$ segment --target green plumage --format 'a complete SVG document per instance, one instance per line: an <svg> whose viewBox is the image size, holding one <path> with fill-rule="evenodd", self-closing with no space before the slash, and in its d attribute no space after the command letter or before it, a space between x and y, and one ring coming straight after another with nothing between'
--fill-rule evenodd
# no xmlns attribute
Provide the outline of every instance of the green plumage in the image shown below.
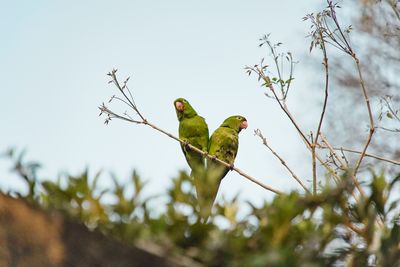
<svg viewBox="0 0 400 267"><path fill-rule="evenodd" d="M199 116L186 99L178 98L174 102L176 112L179 122L179 138L204 151L208 150L209 134L208 127L203 117ZM183 144L180 144L188 164L192 171L191 175L194 179L197 195L200 203L202 198L199 192L200 183L205 175L205 160L203 156L196 152L191 150Z"/></svg>
<svg viewBox="0 0 400 267"><path fill-rule="evenodd" d="M247 120L243 117L238 115L236 116L232 116L228 118L222 123L220 127L216 129L210 138L208 152L211 155L233 166L234 161L238 151L239 143L239 132L243 129L247 128ZM207 158L207 174L199 190L204 199L201 211L203 217L207 217L210 213L222 179L224 178L229 170L229 168L217 162Z"/></svg>

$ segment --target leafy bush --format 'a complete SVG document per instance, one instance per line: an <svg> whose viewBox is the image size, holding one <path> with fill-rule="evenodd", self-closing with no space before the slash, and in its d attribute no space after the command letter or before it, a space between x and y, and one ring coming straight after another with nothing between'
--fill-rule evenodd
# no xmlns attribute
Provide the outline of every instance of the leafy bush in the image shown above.
<svg viewBox="0 0 400 267"><path fill-rule="evenodd" d="M170 187L166 193L168 200L164 207L165 212L154 212L154 202L159 205L160 201L155 201L154 197L144 198L143 193L146 184L134 171L128 184L121 186L113 176L114 186L108 190L100 188L97 184L100 174L90 178L87 171L77 176L70 175L56 182L48 181L38 182L35 170L39 164L23 163L21 158L16 158L15 168L33 190L29 190L27 195L17 195L46 209L57 209L82 222L91 229L95 229L128 244L147 242L157 243L170 253L187 256L207 266L400 266L400 226L398 205L400 200L394 194L400 175L388 182L384 174L373 174L372 182L365 187L369 193L364 197L360 196L357 202L353 200L354 185L345 173L338 186L333 187L327 186L318 195L309 194L303 195L296 192L278 195L271 201L257 207L248 202L249 210L243 217L238 214L244 204L239 202L237 198L221 201L215 205L211 216L207 223L201 223L193 182L188 174L182 170L173 180ZM134 187L133 194L128 194L126 188ZM16 197L15 192L7 193Z"/></svg>

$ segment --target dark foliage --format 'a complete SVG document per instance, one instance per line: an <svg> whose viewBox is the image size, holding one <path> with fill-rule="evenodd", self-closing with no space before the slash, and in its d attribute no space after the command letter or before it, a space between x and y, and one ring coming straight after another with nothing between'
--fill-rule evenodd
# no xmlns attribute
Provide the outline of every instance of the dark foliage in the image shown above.
<svg viewBox="0 0 400 267"><path fill-rule="evenodd" d="M259 206L246 203L250 208L246 215L239 212L245 205L236 199L219 201L215 206L211 216L207 223L201 223L192 181L186 172L180 172L172 181L167 193L168 200L161 209L154 204L160 205L161 200L154 198L144 198L143 193L146 184L134 171L129 184L121 185L113 178L114 186L106 191L97 185L100 174L90 178L87 171L77 176L68 176L55 182L38 179L34 170L39 165L30 163L25 164L22 157L13 157L15 168L30 188L35 188L24 195L8 191L9 195L25 199L47 209L57 209L83 222L91 229L97 229L105 234L128 244L137 244L143 242L152 242L158 244L170 254L183 255L207 266L382 266L400 266L400 228L398 204L399 200L394 193L400 175L389 181L383 174L372 173L373 178L367 187L368 195L355 201L352 195L355 187L344 173L340 184L334 187L328 186L316 195L302 195L297 192L276 196L272 201ZM133 192L128 195L127 188L133 188Z"/></svg>

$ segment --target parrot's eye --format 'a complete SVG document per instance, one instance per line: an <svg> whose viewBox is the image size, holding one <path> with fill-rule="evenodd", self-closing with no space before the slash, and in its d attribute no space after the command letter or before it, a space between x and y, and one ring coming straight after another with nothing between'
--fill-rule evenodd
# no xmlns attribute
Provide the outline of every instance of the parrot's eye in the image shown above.
<svg viewBox="0 0 400 267"><path fill-rule="evenodd" d="M239 116L237 118L238 120L242 120L243 118Z"/></svg>

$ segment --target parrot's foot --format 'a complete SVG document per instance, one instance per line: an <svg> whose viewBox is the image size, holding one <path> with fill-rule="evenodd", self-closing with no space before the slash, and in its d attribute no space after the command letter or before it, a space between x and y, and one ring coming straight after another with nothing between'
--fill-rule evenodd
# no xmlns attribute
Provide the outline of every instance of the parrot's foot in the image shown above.
<svg viewBox="0 0 400 267"><path fill-rule="evenodd" d="M211 160L214 161L216 160L216 156L214 154L212 157L211 155Z"/></svg>
<svg viewBox="0 0 400 267"><path fill-rule="evenodd" d="M189 143L186 139L183 143L183 145L186 151L189 151L190 149Z"/></svg>
<svg viewBox="0 0 400 267"><path fill-rule="evenodd" d="M234 168L234 164L232 164L234 163L230 164L229 169L231 172Z"/></svg>

